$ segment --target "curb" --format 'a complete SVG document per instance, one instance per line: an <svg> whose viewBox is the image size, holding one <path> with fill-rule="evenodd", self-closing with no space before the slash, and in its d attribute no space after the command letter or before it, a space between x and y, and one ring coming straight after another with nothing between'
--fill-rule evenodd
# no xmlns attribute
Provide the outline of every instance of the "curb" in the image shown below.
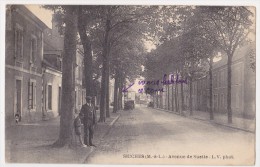
<svg viewBox="0 0 260 167"><path fill-rule="evenodd" d="M239 130L246 132L255 134L255 131L252 131L250 130L237 127L225 124L223 124L209 120L205 120L205 119L198 118L187 116L182 115L176 112L171 112L168 110L157 108L152 108L150 109L159 110L170 113L183 117L191 119L200 121L204 122L208 122L212 124L216 124L217 125L226 127L234 129Z"/></svg>
<svg viewBox="0 0 260 167"><path fill-rule="evenodd" d="M102 137L103 138L107 135L108 135L110 131L114 125L117 120L118 120L121 115L120 113L109 125L109 129L107 131Z"/></svg>
<svg viewBox="0 0 260 167"><path fill-rule="evenodd" d="M121 115L120 113L110 124L109 126L113 126L116 121L118 120Z"/></svg>
<svg viewBox="0 0 260 167"><path fill-rule="evenodd" d="M104 138L108 133L109 135L109 133L113 126L119 118L121 115L120 113L109 125L108 130L101 136L100 140ZM91 147L91 149L87 154L82 161L82 163L85 163L86 162L88 158L95 149L96 148Z"/></svg>

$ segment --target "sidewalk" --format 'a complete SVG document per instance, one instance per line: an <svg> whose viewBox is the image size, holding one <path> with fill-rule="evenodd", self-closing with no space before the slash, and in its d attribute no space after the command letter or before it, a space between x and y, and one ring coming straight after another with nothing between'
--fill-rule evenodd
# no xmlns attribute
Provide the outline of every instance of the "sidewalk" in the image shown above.
<svg viewBox="0 0 260 167"><path fill-rule="evenodd" d="M200 111L193 111L193 116L190 116L190 112L188 111L183 111L181 115L182 116L193 119L195 119L203 121L208 121L208 122L224 126L232 128L249 132L254 133L255 133L255 119L250 119L242 118L234 116L232 117L232 121L234 121L230 124L228 123L227 118L227 114L215 113L214 114L214 120L210 120L209 114L208 112ZM179 113L163 109L157 108L153 108L156 109L157 109L172 113L180 115Z"/></svg>
<svg viewBox="0 0 260 167"><path fill-rule="evenodd" d="M83 163L90 153L96 149L93 147L88 147L86 148L80 147L79 142L77 137L77 146L74 148L53 148L51 145L58 139L59 133L59 123L60 117L46 121L41 121L37 123L33 124L20 124L6 129L6 140L5 145L6 163L71 163ZM98 123L95 128L94 138L93 143L98 147L101 140L109 131L120 115L120 111L117 113L110 113L110 118L106 118L106 123ZM99 117L99 113L97 116Z"/></svg>

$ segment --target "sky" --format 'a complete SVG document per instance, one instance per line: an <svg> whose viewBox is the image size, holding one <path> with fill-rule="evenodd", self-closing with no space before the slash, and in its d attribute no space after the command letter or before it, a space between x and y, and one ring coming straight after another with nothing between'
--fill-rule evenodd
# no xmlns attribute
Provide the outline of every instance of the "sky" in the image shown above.
<svg viewBox="0 0 260 167"><path fill-rule="evenodd" d="M53 12L49 10L47 10L41 7L41 5L25 5L27 8L41 20L50 28L52 27L52 16Z"/></svg>

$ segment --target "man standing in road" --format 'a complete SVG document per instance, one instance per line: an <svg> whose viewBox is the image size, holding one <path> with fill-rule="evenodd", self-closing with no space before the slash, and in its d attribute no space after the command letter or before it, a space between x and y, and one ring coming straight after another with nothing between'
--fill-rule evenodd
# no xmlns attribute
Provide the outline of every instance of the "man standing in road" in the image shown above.
<svg viewBox="0 0 260 167"><path fill-rule="evenodd" d="M86 104L83 105L81 109L80 113L83 114L84 133L84 144L88 145L89 146L94 146L94 147L96 146L92 143L94 130L94 125L96 121L95 118L96 118L95 114L95 106L91 103L92 97L88 96L86 98Z"/></svg>

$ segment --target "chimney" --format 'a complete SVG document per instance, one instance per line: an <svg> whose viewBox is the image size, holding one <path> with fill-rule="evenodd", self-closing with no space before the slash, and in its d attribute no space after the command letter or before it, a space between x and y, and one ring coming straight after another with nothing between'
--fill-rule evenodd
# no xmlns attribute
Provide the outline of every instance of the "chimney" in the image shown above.
<svg viewBox="0 0 260 167"><path fill-rule="evenodd" d="M54 18L54 14L52 14L52 35L56 36L60 36L60 33L59 33L57 25L58 25Z"/></svg>

